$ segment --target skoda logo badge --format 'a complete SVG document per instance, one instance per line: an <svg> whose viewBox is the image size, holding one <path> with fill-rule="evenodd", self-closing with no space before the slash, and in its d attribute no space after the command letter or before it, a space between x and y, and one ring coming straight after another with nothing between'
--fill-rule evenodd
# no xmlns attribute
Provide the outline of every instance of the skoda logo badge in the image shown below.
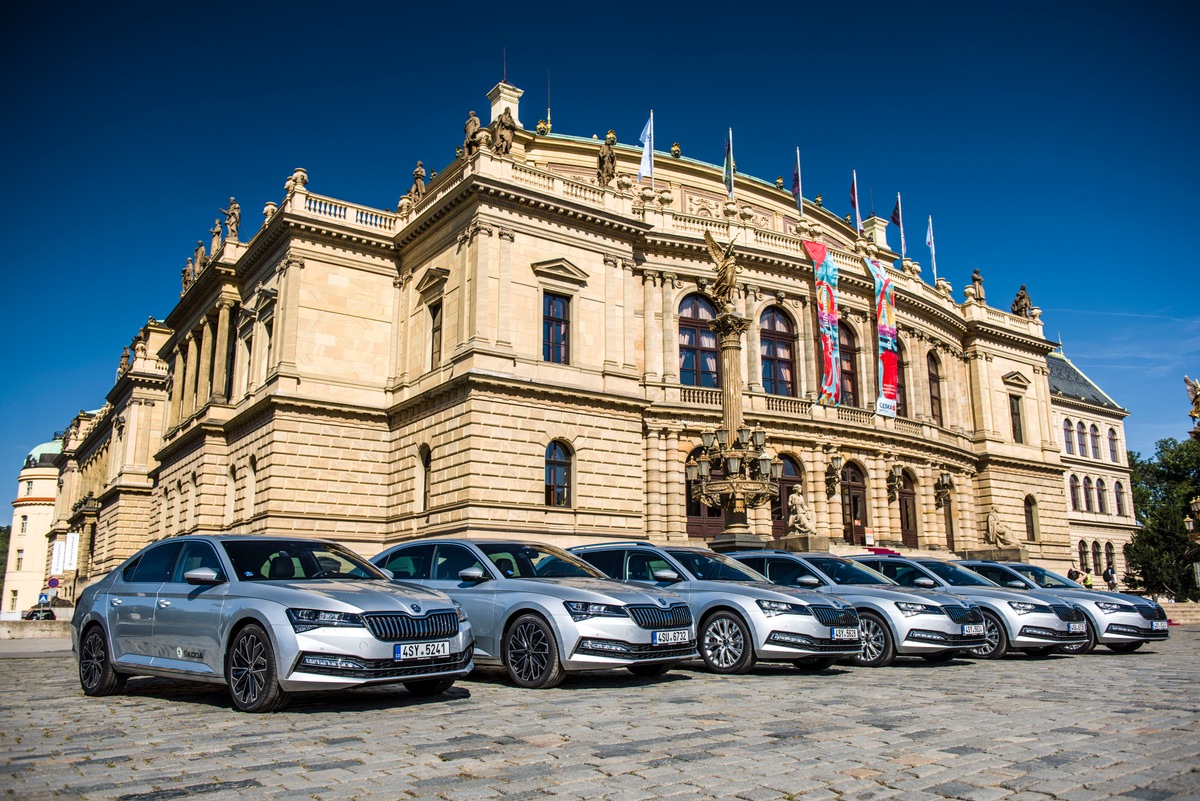
<svg viewBox="0 0 1200 801"><path fill-rule="evenodd" d="M663 606L667 606L667 601L663 598L660 597L656 599L659 604Z"/></svg>
<svg viewBox="0 0 1200 801"><path fill-rule="evenodd" d="M420 612L421 609L419 604L414 603L410 605L410 607L413 612Z"/></svg>

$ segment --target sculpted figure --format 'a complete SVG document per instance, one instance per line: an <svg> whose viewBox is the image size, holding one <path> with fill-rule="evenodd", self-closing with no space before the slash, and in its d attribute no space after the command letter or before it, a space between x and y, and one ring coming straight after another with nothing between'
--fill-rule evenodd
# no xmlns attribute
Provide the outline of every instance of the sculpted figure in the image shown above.
<svg viewBox="0 0 1200 801"><path fill-rule="evenodd" d="M202 270L208 261L208 260L202 240L198 240L196 250L195 248L193 259L198 270Z"/></svg>
<svg viewBox="0 0 1200 801"><path fill-rule="evenodd" d="M1192 405L1192 409L1189 413L1190 417L1200 422L1200 381L1192 379L1185 375L1185 384L1189 399Z"/></svg>
<svg viewBox="0 0 1200 801"><path fill-rule="evenodd" d="M607 134L604 142L600 147L598 155L597 182L601 187L605 187L612 182L616 173L616 166L615 149L616 139L615 132L611 130Z"/></svg>
<svg viewBox="0 0 1200 801"><path fill-rule="evenodd" d="M710 232L705 230L704 235L711 257L714 262L717 276L712 288L711 295L717 303L720 311L724 311L726 306L732 305L737 273L740 269L733 254L733 239L726 248L722 249Z"/></svg>
<svg viewBox="0 0 1200 801"><path fill-rule="evenodd" d="M228 238L236 242L237 240L241 214L240 206L232 196L229 200L229 208L219 210L226 215L225 223L228 230Z"/></svg>
<svg viewBox="0 0 1200 801"><path fill-rule="evenodd" d="M126 346L123 350L119 364L119 373L123 373L130 367L130 349Z"/></svg>
<svg viewBox="0 0 1200 801"><path fill-rule="evenodd" d="M811 535L816 534L815 514L807 505L804 499L803 492L800 487L793 487L788 500L789 513L787 527L789 535Z"/></svg>
<svg viewBox="0 0 1200 801"><path fill-rule="evenodd" d="M425 183L426 171L423 166L423 162L418 161L415 169L413 173L413 184L411 194L413 200L419 202L423 197L425 189Z"/></svg>
<svg viewBox="0 0 1200 801"><path fill-rule="evenodd" d="M982 277L978 269L974 269L971 280L975 293L975 298L980 301L985 301L985 296Z"/></svg>
<svg viewBox="0 0 1200 801"><path fill-rule="evenodd" d="M510 112L510 107L506 107L504 111L497 119L497 137L493 149L498 155L507 155L511 152L516 126L515 121Z"/></svg>
<svg viewBox="0 0 1200 801"><path fill-rule="evenodd" d="M1000 517L997 509L993 506L986 516L986 524L985 537L987 541L1001 547L1009 547L1017 545L1010 535L1005 525L1000 521Z"/></svg>
<svg viewBox="0 0 1200 801"><path fill-rule="evenodd" d="M1026 289L1026 285L1022 284L1012 304L1011 309L1013 314L1021 316L1029 316L1033 308L1030 297Z"/></svg>
<svg viewBox="0 0 1200 801"><path fill-rule="evenodd" d="M476 140L476 136L481 127L481 123L474 110L471 110L467 120L463 127L465 138L463 146L463 150L465 158L470 159L479 149L479 145Z"/></svg>
<svg viewBox="0 0 1200 801"><path fill-rule="evenodd" d="M209 229L211 240L210 250L214 253L219 249L221 242L221 235L222 231L219 219L215 219L213 228Z"/></svg>

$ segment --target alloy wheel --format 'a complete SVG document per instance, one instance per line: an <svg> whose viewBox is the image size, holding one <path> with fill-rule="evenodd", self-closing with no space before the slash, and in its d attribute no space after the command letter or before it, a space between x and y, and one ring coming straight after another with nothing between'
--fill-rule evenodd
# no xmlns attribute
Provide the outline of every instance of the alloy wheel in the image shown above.
<svg viewBox="0 0 1200 801"><path fill-rule="evenodd" d="M269 673L266 647L256 634L248 632L240 636L236 642L230 658L230 689L242 706L253 706L266 685Z"/></svg>
<svg viewBox="0 0 1200 801"><path fill-rule="evenodd" d="M713 620L705 630L704 643L705 652L712 664L723 669L730 669L742 658L746 645L742 629L732 619L720 617Z"/></svg>
<svg viewBox="0 0 1200 801"><path fill-rule="evenodd" d="M548 669L550 661L550 643L542 628L532 621L518 623L511 632L508 650L509 656L509 664L516 677L523 682L535 684L542 678Z"/></svg>

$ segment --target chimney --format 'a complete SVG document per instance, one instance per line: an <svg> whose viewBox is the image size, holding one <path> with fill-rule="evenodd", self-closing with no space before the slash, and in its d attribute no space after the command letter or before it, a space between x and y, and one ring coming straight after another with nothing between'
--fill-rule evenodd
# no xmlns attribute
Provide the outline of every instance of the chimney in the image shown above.
<svg viewBox="0 0 1200 801"><path fill-rule="evenodd" d="M503 112L506 107L509 109L518 129L524 129L519 117L519 101L524 91L506 82L502 81L486 94L491 104L491 118L489 124L494 123Z"/></svg>

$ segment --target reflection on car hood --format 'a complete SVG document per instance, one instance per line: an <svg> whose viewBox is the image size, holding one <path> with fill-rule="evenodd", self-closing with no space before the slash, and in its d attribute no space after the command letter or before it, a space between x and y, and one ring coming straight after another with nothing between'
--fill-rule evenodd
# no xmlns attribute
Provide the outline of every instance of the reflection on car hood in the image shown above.
<svg viewBox="0 0 1200 801"><path fill-rule="evenodd" d="M611 579L584 577L566 577L562 578L502 578L496 581L496 591L541 594L565 600L587 601L596 603L647 604L662 606L657 599L663 598L667 605L683 601L678 595L667 590L650 587L645 585Z"/></svg>
<svg viewBox="0 0 1200 801"><path fill-rule="evenodd" d="M1061 599L1040 591L1024 590L1018 590L1009 588L976 586L956 586L949 589L955 594L964 596L972 599L987 598L998 601L1034 602L1046 605L1050 605L1061 601Z"/></svg>
<svg viewBox="0 0 1200 801"><path fill-rule="evenodd" d="M848 599L867 598L885 601L908 602L924 602L929 601L941 605L963 606L970 603L968 598L936 590L918 590L910 587L882 585L836 585L832 587L827 586L824 592Z"/></svg>
<svg viewBox="0 0 1200 801"><path fill-rule="evenodd" d="M379 580L350 580L317 579L313 580L237 582L232 589L237 594L252 598L260 598L294 608L316 608L334 611L402 611L408 614L423 614L430 609L442 609L454 606L448 596L441 592L417 585ZM415 613L412 607L414 603L420 605L420 613Z"/></svg>
<svg viewBox="0 0 1200 801"><path fill-rule="evenodd" d="M1080 602L1093 601L1091 602L1102 601L1135 605L1155 604L1152 600L1139 596L1130 594L1097 590L1069 588L1048 588L1039 591L1054 596Z"/></svg>
<svg viewBox="0 0 1200 801"><path fill-rule="evenodd" d="M758 600L766 600L809 605L829 605L840 608L850 605L835 596L804 588L797 588L765 582L706 580L693 580L680 583L694 592L705 592L728 595L738 595Z"/></svg>

